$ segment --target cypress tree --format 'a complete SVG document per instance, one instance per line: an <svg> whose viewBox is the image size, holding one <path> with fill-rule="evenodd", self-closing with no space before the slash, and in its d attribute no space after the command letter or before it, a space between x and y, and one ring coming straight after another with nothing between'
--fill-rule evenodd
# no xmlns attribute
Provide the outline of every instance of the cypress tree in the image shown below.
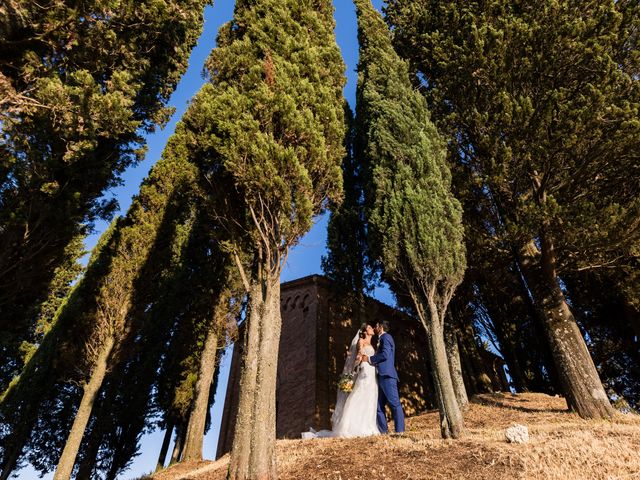
<svg viewBox="0 0 640 480"><path fill-rule="evenodd" d="M17 467L37 423L47 423L40 420L41 415L49 410L44 405L59 404L68 405L67 401L70 397L60 383L60 377L65 374L67 378L77 363L80 353L68 334L71 329L69 322L81 315L83 310L82 298L95 296L94 283L87 280L104 274L109 255L107 247L114 232L113 222L109 229L103 234L92 253L82 280L76 284L59 306L53 317L43 322L47 327L46 333L38 345L37 350L30 355L20 375L13 378L10 384L0 397L0 423L2 434L0 438L2 457L0 479L6 480Z"/></svg>
<svg viewBox="0 0 640 480"><path fill-rule="evenodd" d="M89 233L95 219L110 219L117 205L114 199L102 199L103 194L118 183L125 168L139 161L144 153L144 134L165 123L170 112L166 104L179 79L186 69L189 56L203 26L203 9L209 0L183 0L168 2L130 0L114 2L92 0L80 2L47 0L43 2L3 2L0 13L0 120L2 127L0 146L0 356L0 363L8 370L0 385L20 370L18 346L31 335L36 320L31 314L37 305L45 300L56 269L70 260L67 247L76 237Z"/></svg>
<svg viewBox="0 0 640 480"><path fill-rule="evenodd" d="M162 358L168 354L168 343L177 321L198 325L211 316L210 305L216 299L220 275L220 252L205 233L196 203L196 198L179 205L175 220L163 221L163 228L159 230L155 244L133 287L132 304L129 313L131 325L140 325L135 334L127 339L126 356L114 366L101 390L102 407L95 409L94 422L79 453L78 478L92 478L91 471L100 471L108 478L114 478L127 467L138 452L140 435L153 428L158 406L153 395L160 381L159 374ZM199 346L195 339L187 345L196 356L199 352Z"/></svg>
<svg viewBox="0 0 640 480"><path fill-rule="evenodd" d="M504 229L495 214L486 192L474 182L474 175L460 162L455 167L454 183L463 198L465 228L468 233L466 239L468 267L462 290L467 292L463 300L474 306L474 311L482 311L489 317L500 345L499 349L506 363L516 391L532 390L556 393L551 386L543 381L543 370L551 371L554 363L541 360L549 348L538 339L537 328L538 314L521 279L514 253L502 233Z"/></svg>
<svg viewBox="0 0 640 480"><path fill-rule="evenodd" d="M214 376L219 359L227 337L227 327L233 320L237 312L238 301L230 277L231 272L227 271L225 275L224 290L215 297L215 302L208 322L205 322L206 327L203 345L201 350L196 383L194 387L193 398L186 429L185 443L181 461L201 461L203 457L203 442L207 421L207 415L215 393L212 389L215 380Z"/></svg>
<svg viewBox="0 0 640 480"><path fill-rule="evenodd" d="M198 162L212 200L211 208L233 234L228 236L230 249L234 252L244 286L249 296L247 342L241 379L241 392L229 474L232 479L257 478L275 478L275 400L276 370L281 322L279 297L280 275L288 250L311 227L313 216L323 211L328 199L338 199L341 185L340 162L344 155L343 65L334 36L333 8L330 1L257 0L237 2L233 20L220 30L218 44L206 64L210 80L194 103L201 106L184 120L193 132L194 161ZM242 263L242 253L247 251L250 261ZM239 211L230 215L229 207Z"/></svg>
<svg viewBox="0 0 640 480"><path fill-rule="evenodd" d="M451 176L446 160L445 144L431 121L425 100L411 85L407 63L398 57L391 45L390 33L379 14L368 0L356 0L360 53L356 116L356 156L367 168L367 209L370 249L382 264L384 278L398 291L407 294L415 311L426 330L443 436L457 438L463 433L464 424L453 386L444 341L444 328L447 306L464 274L465 264L461 206L450 192Z"/></svg>
<svg viewBox="0 0 640 480"><path fill-rule="evenodd" d="M220 241L221 236L216 230L220 227L215 218L209 217L207 209L200 207L198 212L197 227L187 249L185 261L186 272L181 281L187 285L189 301L185 301L185 292L174 299L179 303L175 312L181 325L178 325L180 342L186 342L174 358L167 358L167 362L177 362L179 367L176 373L187 381L182 384L174 383L175 388L182 388L182 392L173 392L173 398L180 398L182 404L180 416L184 424L184 445L177 461L202 461L202 448L209 408L213 401L211 390L217 374L217 364L228 337L228 328L235 316L239 286L230 258ZM174 352L168 351L166 357L174 357Z"/></svg>
<svg viewBox="0 0 640 480"><path fill-rule="evenodd" d="M57 310L67 297L72 289L72 283L77 280L84 270L80 260L85 253L83 236L78 236L71 241L65 250L63 262L54 270L52 279L47 288L47 299L40 304L32 306L28 315L33 321L32 329L22 338L18 334L13 340L11 332L7 332L6 345L10 344L19 339L21 340L19 349L21 357L17 363L10 361L0 366L0 392L4 392L9 386L6 382L12 381L12 376L19 372L18 365L21 367L27 364L30 358L36 350L51 327ZM7 358L1 353L0 358ZM5 351L9 357L9 351Z"/></svg>
<svg viewBox="0 0 640 480"><path fill-rule="evenodd" d="M88 374L82 384L83 396L53 478L62 480L70 477L80 445L96 396L111 365L115 363L131 333L136 331L137 325L131 325L129 313L132 302L132 288L145 264L157 238L157 233L165 219L167 211L174 203L179 201L177 197L195 181L195 171L185 160L185 149L178 136L172 138L165 151L162 160L155 165L125 217L119 220L109 248L110 258L106 274L97 280L95 297L87 299L87 310L84 315L88 332L84 339L84 356Z"/></svg>
<svg viewBox="0 0 640 480"><path fill-rule="evenodd" d="M355 329L365 321L364 302L364 295L372 290L372 286L376 271L369 258L366 235L366 226L364 214L364 191L362 166L355 156L354 145L353 113L346 105L350 126L346 141L346 155L342 162L343 194L342 201L331 206L331 213L327 230L327 254L322 257L321 266L325 275L332 280L333 302L345 310L346 317L353 320Z"/></svg>
<svg viewBox="0 0 640 480"><path fill-rule="evenodd" d="M165 354L160 365L156 402L162 414L163 423L167 430L176 430L176 442L175 446L179 451L172 455L171 463L179 462L182 450L179 439L184 438L194 398L195 386L198 378L199 360L199 353L201 349L196 347L203 344L203 338L206 333L207 318L199 315L195 316L190 313L190 309L183 300L191 293L192 278L186 273L176 282L172 295L177 303L171 302L169 310L171 316L175 318L170 340L167 344ZM166 452L158 464L158 470L164 466ZM197 261L191 260L187 264L196 265Z"/></svg>
<svg viewBox="0 0 640 480"><path fill-rule="evenodd" d="M516 252L507 239L505 226L501 220L490 194L469 164L464 161L462 152L458 152L460 157L451 162L454 192L463 204L468 268L463 282L454 301L458 310L466 310L465 305L473 306L471 320L479 318L478 312L489 317L500 343L500 351L507 364L514 388L518 391L530 390L554 394L558 392L558 382L549 348L544 340L539 321L539 314L520 273Z"/></svg>
<svg viewBox="0 0 640 480"><path fill-rule="evenodd" d="M525 2L441 2L393 0L386 9L400 50L418 70L427 97L441 124L454 140L451 146L456 158L468 165L492 200L511 250L518 253L518 267L539 311L568 406L586 418L609 418L613 412L562 286L562 276L577 271L608 268L627 255L640 234L638 219L640 205L638 196L640 124L640 95L638 37L640 6L637 2L600 0L587 5L570 1L548 1L536 6Z"/></svg>
<svg viewBox="0 0 640 480"><path fill-rule="evenodd" d="M167 307L165 291L171 285L174 272L181 270L184 245L191 236L193 209L189 201L181 200L176 208L170 207L158 228L158 236L132 287L132 296L128 322L136 334L126 335L118 347L120 353L110 362L108 380L98 392L88 428L89 433L80 451L77 478L92 478L92 471L101 471L110 479L126 467L137 452L139 438L143 430L149 427L154 405L150 400L153 386L157 379L159 357L163 352L173 319L159 314L158 310ZM27 460L45 475L58 463L64 443L60 444L69 430L80 399L74 384L65 383L71 380L83 381L73 374L83 363L83 352L69 343L81 343L84 330L91 330L92 308L101 281L108 276L108 269L112 264L114 233L120 233L115 226L123 223L117 222L100 240L85 276L59 313L41 346L36 352L33 367L30 362L14 388L8 391L9 402L2 401L2 411L8 412L7 419L18 417L12 424L7 446L27 442ZM64 405L52 409L53 415L42 415L47 404ZM145 207L150 207L152 202L144 202ZM212 251L208 245L200 249Z"/></svg>

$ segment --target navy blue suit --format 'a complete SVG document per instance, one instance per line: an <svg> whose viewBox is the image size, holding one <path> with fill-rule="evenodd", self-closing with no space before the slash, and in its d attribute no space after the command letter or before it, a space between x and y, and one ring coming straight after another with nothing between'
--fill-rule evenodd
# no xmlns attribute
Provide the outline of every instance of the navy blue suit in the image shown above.
<svg viewBox="0 0 640 480"><path fill-rule="evenodd" d="M379 390L378 397L377 422L379 430L383 433L388 433L388 427L385 412L385 406L389 404L397 433L404 432L405 428L404 416L398 392L398 376L395 367L395 343L390 334L384 333L379 338L377 353L369 358L370 363L377 367L377 373Z"/></svg>

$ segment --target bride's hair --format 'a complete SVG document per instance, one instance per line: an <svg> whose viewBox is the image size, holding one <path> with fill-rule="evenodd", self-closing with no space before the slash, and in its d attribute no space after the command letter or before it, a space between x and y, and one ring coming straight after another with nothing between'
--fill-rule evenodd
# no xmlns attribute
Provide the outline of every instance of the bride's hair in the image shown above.
<svg viewBox="0 0 640 480"><path fill-rule="evenodd" d="M366 322L364 324L363 322L359 330L359 337L363 339L366 338L366 332L368 325Z"/></svg>

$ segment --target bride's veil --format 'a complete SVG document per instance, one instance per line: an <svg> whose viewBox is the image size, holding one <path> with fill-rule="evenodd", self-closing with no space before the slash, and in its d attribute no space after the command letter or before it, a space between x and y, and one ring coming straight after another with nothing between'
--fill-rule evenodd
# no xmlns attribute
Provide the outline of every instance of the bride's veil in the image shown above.
<svg viewBox="0 0 640 480"><path fill-rule="evenodd" d="M350 344L349 351L343 369L342 374L349 373L353 371L357 355L357 348L360 331L359 329ZM345 402L348 396L349 395L338 388L335 408L331 419L332 427L333 429L337 425L342 415Z"/></svg>

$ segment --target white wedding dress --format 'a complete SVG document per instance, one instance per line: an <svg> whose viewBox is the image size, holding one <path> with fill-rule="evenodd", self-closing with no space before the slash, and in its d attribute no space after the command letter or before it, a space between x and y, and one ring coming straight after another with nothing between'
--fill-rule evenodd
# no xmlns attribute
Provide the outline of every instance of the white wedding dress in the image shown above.
<svg viewBox="0 0 640 480"><path fill-rule="evenodd" d="M302 438L331 437L338 437L345 438L375 435L379 434L376 421L378 397L378 388L375 367L363 361L356 369L357 374L352 391L348 394L339 390L336 404L336 408L332 417L332 430L326 430L316 431L312 429L308 432L302 433ZM353 371L353 366L355 361L358 336L351 345L349 357L346 362L344 372ZM371 345L366 345L363 352L370 357L376 352Z"/></svg>

